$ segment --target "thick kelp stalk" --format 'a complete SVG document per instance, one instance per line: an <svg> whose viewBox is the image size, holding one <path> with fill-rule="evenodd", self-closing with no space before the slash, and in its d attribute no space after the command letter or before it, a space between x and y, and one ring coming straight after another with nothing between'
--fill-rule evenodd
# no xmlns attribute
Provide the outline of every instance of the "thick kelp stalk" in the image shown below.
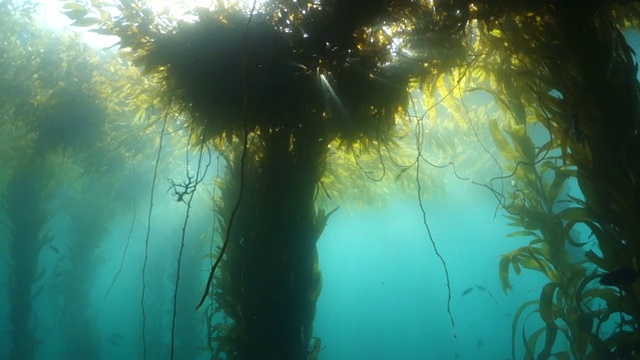
<svg viewBox="0 0 640 360"><path fill-rule="evenodd" d="M28 17L19 18L14 14L19 11L29 14L32 8L28 6L21 7L4 1L0 6L0 31L5 39L0 50L4 54L0 63L5 70L0 77L0 105L3 115L3 126L8 136L3 147L2 190L2 218L9 231L8 245L10 258L8 266L8 294L10 310L9 321L12 329L8 329L11 346L9 359L34 359L40 340L34 335L39 322L34 313L33 301L45 287L41 282L45 270L39 266L38 257L49 239L45 230L49 217L48 209L45 204L50 195L47 191L48 177L44 159L31 156L33 135L28 128L16 126L21 118L29 115L29 110L33 110L29 103L30 85L24 78L32 72L36 57L34 53L26 50L34 41L38 34ZM20 39L14 34L23 34Z"/></svg>
<svg viewBox="0 0 640 360"><path fill-rule="evenodd" d="M70 162L88 172L104 165L104 161L89 151L100 148L106 117L92 86L93 82L95 53L86 51L87 47L73 38L55 35L38 27L28 19L35 9L7 1L0 4L1 29L6 40L2 45L4 71L2 77L2 110L13 141L20 144L15 154L8 151L2 154L3 161L13 156L18 160L9 168L3 169L3 177L7 177L3 208L4 216L9 232L10 265L9 270L10 285L11 359L33 360L42 339L37 339L38 315L47 312L55 312L57 304L36 309L33 303L45 288L40 282L45 272L45 265L39 260L50 259L65 264L67 251L62 245L64 240L48 228L57 192L62 188L62 181L67 181L69 191L77 191L75 180L83 176L76 171L74 178L68 171ZM76 241L74 263L85 262L75 278L58 275L56 285L68 284L66 289L56 288L61 292L68 290L64 312L73 321L88 313L88 296L92 272L86 270L96 267L87 252L95 250L95 244L88 241L104 229L98 222L104 218L100 216L92 216L93 222L72 215L76 228L82 233ZM96 356L98 338L93 323L86 316L68 332L63 331L68 339L73 339L73 350L84 350L81 355L68 353L71 358ZM101 156L110 155L114 152L102 151ZM86 211L83 216L97 215ZM83 194L81 201L87 201L88 197Z"/></svg>
<svg viewBox="0 0 640 360"><path fill-rule="evenodd" d="M588 215L583 221L592 231L597 241L599 253L592 251L586 253L587 258L607 276L618 279L608 283L603 276L601 283L610 286L609 294L601 297L608 305L604 311L593 309L597 314L597 329L611 316L620 317L620 323L608 325L614 329L610 335L596 334L603 342L595 346L593 353L599 358L614 356L618 358L640 357L640 283L617 276L616 272L632 270L639 271L640 243L638 236L640 232L640 188L637 181L640 177L640 86L636 78L638 70L634 54L617 25L612 22L610 8L596 2L591 6L586 6L581 3L571 8L559 8L558 13L561 32L567 40L564 44L571 57L564 63L575 64L571 70L565 65L557 75L564 74L560 87L565 102L572 111L573 138L577 141L572 143L567 152L572 163L576 165L578 172L577 179L585 199L584 207ZM610 302L612 292L617 295L617 301Z"/></svg>
<svg viewBox="0 0 640 360"><path fill-rule="evenodd" d="M5 40L1 45L3 74L0 83L0 93L3 118L11 141L16 144L2 153L3 163L12 165L3 168L3 176L6 180L3 196L3 217L9 230L9 284L11 359L33 359L42 340L36 337L39 311L34 308L34 301L46 287L41 282L46 270L38 261L45 251L55 255L57 248L48 246L53 237L46 231L50 218L50 201L54 194L56 182L56 170L51 166L62 144L79 145L91 140L93 125L87 118L95 107L87 102L82 110L72 106L87 93L87 89L76 89L79 93L64 91L68 83L75 84L81 83L79 76L64 77L61 73L68 64L74 76L86 70L86 53L75 59L82 59L82 64L69 64L70 53L83 47L64 40L38 27L30 18L35 11L31 4L21 4L11 1L4 1L0 6L0 31Z"/></svg>
<svg viewBox="0 0 640 360"><path fill-rule="evenodd" d="M98 180L92 177L85 178L91 185L74 183L70 189L62 187L62 191L66 190L68 195L62 199L66 209L57 209L60 214L67 212L70 220L65 232L69 236L55 239L56 263L52 277L52 285L51 292L57 301L58 311L56 315L57 330L67 342L64 345L63 356L70 359L97 358L100 354L100 333L90 307L90 296L99 258L97 252L106 235L107 225L109 223L112 206L104 195L107 191L101 187Z"/></svg>
<svg viewBox="0 0 640 360"><path fill-rule="evenodd" d="M275 358L282 359L307 359L307 347L312 337L316 302L321 290L322 280L318 265L316 243L326 223L325 211L319 210L317 215L314 205L317 184L322 174L326 157L326 143L317 140L312 128L295 132L276 132L265 134L248 145L244 170L240 170L242 152L236 152L230 163L229 175L222 188L222 201L218 209L225 224L229 224L233 215L231 211L242 191L242 195L232 226L228 246L213 289L216 310L225 313L226 321L213 325L216 350L214 356L224 353L231 359ZM224 234L228 229L223 225L220 230Z"/></svg>
<svg viewBox="0 0 640 360"><path fill-rule="evenodd" d="M66 137L66 130L62 131L63 135L55 131L43 131L41 126L34 143L33 153L27 155L15 169L7 185L5 214L10 231L10 245L11 263L10 272L11 286L10 295L12 333L12 359L32 359L39 341L34 336L37 319L33 307L33 301L40 293L45 285L34 288L43 275L45 270L40 268L39 258L43 250L49 249L62 263L64 255L60 252L61 245L56 246L51 243L54 238L46 233L50 217L51 199L60 186L58 174L54 165L65 168L53 153L61 146L60 137ZM71 311L71 320L88 307L87 295L89 288L89 282L87 268L92 268L94 264L86 264L82 274L83 280L68 278L58 279L72 289L67 300L78 301L72 309L66 308L67 312ZM73 108L69 109L70 113L62 114L58 113L58 104L54 103L39 109L42 121L51 126L58 116L68 121L74 114L83 120L89 119L86 112ZM101 231L100 225L75 218L76 226L87 226L91 229L83 236L92 236ZM83 249L75 249L83 252L74 254L83 261L91 259ZM83 336L92 336L88 327L73 330ZM75 240L95 251L95 246L83 238ZM87 349L90 353L96 349Z"/></svg>
<svg viewBox="0 0 640 360"><path fill-rule="evenodd" d="M44 273L38 262L38 258L42 250L50 240L45 231L49 216L45 205L48 197L47 187L48 177L42 161L32 157L24 161L15 171L7 187L6 204L6 216L10 231L10 253L11 257L9 294L11 330L10 334L11 344L10 360L23 360L34 359L37 346L41 340L36 337L35 330L38 325L33 306L33 300L42 290L44 284L37 285Z"/></svg>

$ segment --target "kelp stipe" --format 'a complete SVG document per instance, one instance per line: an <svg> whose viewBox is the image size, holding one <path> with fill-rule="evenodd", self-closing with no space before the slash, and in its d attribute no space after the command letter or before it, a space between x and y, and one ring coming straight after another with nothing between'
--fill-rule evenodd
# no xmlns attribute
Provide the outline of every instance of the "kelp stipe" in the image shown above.
<svg viewBox="0 0 640 360"><path fill-rule="evenodd" d="M35 335L40 322L33 302L50 289L45 286L45 270L38 258L61 258L68 255L64 239L54 238L49 231L54 196L70 179L63 172L75 168L71 163L82 164L88 151L102 140L102 130L106 116L98 100L97 92L88 86L95 69L85 63L92 55L84 52L85 48L66 37L53 34L37 26L29 14L33 14L32 5L4 2L0 7L3 37L2 52L8 55L2 58L2 68L9 69L1 74L3 87L3 127L11 131L12 145L2 155L4 161L13 155L18 161L9 161L3 169L4 204L3 215L9 228L10 282L9 298L11 331L10 335L11 347L9 359L33 359L43 339ZM78 294L71 294L68 287L57 292L71 303L78 298ZM60 326L60 332L70 332L73 324L66 322ZM66 309L47 307L45 311L51 312L52 317ZM74 310L80 314L87 310L84 305ZM88 344L92 335L86 331ZM31 81L25 81L25 76L32 76Z"/></svg>
<svg viewBox="0 0 640 360"><path fill-rule="evenodd" d="M631 51L614 22L619 13L638 14L637 5L617 6L607 2L586 4L568 3L560 5L542 4L526 14L513 11L487 29L503 40L510 52L525 61L513 64L511 79L523 79L517 87L506 88L499 95L515 120L506 130L510 136L516 154L526 154L532 147L522 142L519 128L526 129L523 114L537 112L537 121L546 127L551 135L549 141L537 150L537 154L553 150L561 155L540 163L540 167L522 166L517 184L524 201L512 218L515 225L524 229L516 234L534 236L530 246L505 255L501 262L501 278L505 289L509 287L507 272L510 265L518 272L523 267L542 272L551 280L542 290L537 304L544 326L540 331L524 336L528 357L573 356L579 358L597 358L638 356L638 342L631 334L638 326L638 299L632 283L626 291L600 287L594 280L594 270L610 272L618 265L632 267L639 250L634 238L638 232L637 225L630 218L639 212L638 187L633 185L638 175L638 116L638 85L635 79L637 69L631 57ZM574 239L571 230L578 224L586 225L597 243L596 250L587 250L583 262L569 262L565 249L585 247L585 239ZM569 179L577 179L584 199L569 196L560 209L557 205L562 185ZM604 337L601 329L613 313L626 319L623 325L609 327L613 333ZM557 333L571 340L570 348L559 353L551 354ZM546 338L539 353L536 345L543 334ZM542 180L544 172L553 174L550 181ZM510 149L500 149L505 156L512 153ZM607 114L617 114L613 122ZM494 138L498 140L500 135L496 130ZM501 140L495 144L509 144ZM514 327L514 339L518 336Z"/></svg>

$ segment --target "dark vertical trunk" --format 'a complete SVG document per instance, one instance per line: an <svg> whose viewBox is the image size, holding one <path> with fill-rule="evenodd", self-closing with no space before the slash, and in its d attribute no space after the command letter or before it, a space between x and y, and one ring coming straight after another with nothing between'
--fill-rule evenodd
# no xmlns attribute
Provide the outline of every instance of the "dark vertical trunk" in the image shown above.
<svg viewBox="0 0 640 360"><path fill-rule="evenodd" d="M216 280L215 297L220 307L231 321L220 333L225 335L216 345L232 359L306 359L308 343L311 339L315 305L321 286L321 275L317 265L316 242L324 226L324 213L315 214L314 201L317 184L324 168L327 145L312 128L290 131L262 131L247 154L243 181L239 176L239 158L233 159L233 184L225 190L222 214L229 214L230 208L234 206L240 186L244 186L243 196L233 225L225 259Z"/></svg>
<svg viewBox="0 0 640 360"><path fill-rule="evenodd" d="M600 249L607 260L616 266L634 267L640 250L638 217L640 217L640 188L638 182L640 175L640 87L637 80L637 66L633 51L616 25L612 23L604 5L596 2L587 7L581 3L558 8L558 22L563 36L568 40L566 44L572 57L565 62L574 67L566 69L557 77L563 77L566 96L569 102L576 105L574 119L583 141L572 149L572 156L578 169L578 182L588 204L600 226L612 229L616 239L599 239ZM640 310L632 312L636 320L640 315ZM633 296L635 304L640 305L638 296Z"/></svg>
<svg viewBox="0 0 640 360"><path fill-rule="evenodd" d="M60 314L62 318L58 330L68 342L64 351L65 358L72 359L99 359L99 335L97 325L93 319L90 310L90 299L91 287L95 274L96 251L105 237L106 231L105 222L108 218L108 208L104 199L104 194L92 186L93 193L85 193L80 196L73 196L67 201L70 206L68 210L71 222L68 229L69 237L68 242L65 247L61 247L59 257L66 261L59 261L57 269L53 276L55 283L54 291L59 297Z"/></svg>
<svg viewBox="0 0 640 360"><path fill-rule="evenodd" d="M7 204L6 213L11 236L10 245L11 264L10 269L10 291L9 295L11 332L11 346L10 359L19 360L26 360L33 359L38 343L35 333L37 319L34 315L33 300L36 295L34 285L40 280L41 274L38 268L38 257L47 240L44 231L47 220L47 213L44 206L46 183L41 165L33 159L27 159L15 170L14 174L7 187Z"/></svg>
<svg viewBox="0 0 640 360"><path fill-rule="evenodd" d="M558 23L570 56L564 63L568 66L556 75L563 80L567 102L575 106L573 135L579 138L571 150L572 159L578 170L577 179L594 222L601 230L596 237L601 255L596 265L606 272L621 268L637 269L640 252L640 223L640 188L638 182L640 178L640 89L637 79L637 65L633 51L616 25L612 23L606 4L601 2L584 2L575 1L558 7ZM620 296L617 304L609 302L607 311L624 313L629 325L620 326L617 332L602 339L601 343L594 340L594 350L600 357L631 358L638 354L637 336L626 336L637 332L640 315L640 286L637 281L624 285L624 291L609 290ZM618 310L618 304L627 304L623 310Z"/></svg>

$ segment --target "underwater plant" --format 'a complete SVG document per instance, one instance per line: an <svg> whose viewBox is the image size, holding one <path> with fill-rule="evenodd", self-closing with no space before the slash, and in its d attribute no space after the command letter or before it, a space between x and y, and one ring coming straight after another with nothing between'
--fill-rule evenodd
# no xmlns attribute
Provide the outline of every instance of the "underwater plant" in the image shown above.
<svg viewBox="0 0 640 360"><path fill-rule="evenodd" d="M168 28L139 2L124 2L119 5L123 17L105 21L102 30L120 36L122 48L133 48L136 60L148 73L158 73L169 106L187 115L197 137L213 143L226 160L229 180L221 190L221 201L218 211L225 225L220 228L224 240L219 259L212 270L203 300L207 298L216 265L221 265L213 292L217 307L230 319L229 324L216 326L223 330L216 351L231 358L304 358L313 335L312 324L321 283L315 246L330 213L314 208L314 200L324 169L329 145L338 138L346 148L357 142L365 145L385 142L395 125L395 113L407 103L408 68L400 60L390 62L390 40L385 32L368 28L368 24L381 21L387 12L384 1L367 10L348 2L337 2L327 9L309 4L294 6L274 3L264 7L268 11L247 13L234 8L197 9L195 23L182 22ZM277 17L269 6L275 6L287 13ZM351 22L341 21L348 12ZM287 25L296 18L296 26Z"/></svg>
<svg viewBox="0 0 640 360"><path fill-rule="evenodd" d="M41 340L36 337L35 332L39 321L34 315L33 302L45 287L41 282L46 271L38 265L38 257L51 241L51 237L46 228L50 215L47 204L51 197L51 168L47 166L46 158L48 151L43 145L46 134L39 137L36 120L47 116L49 109L35 106L30 100L34 89L32 83L24 81L24 75L36 73L39 65L38 57L31 47L41 48L43 35L28 16L21 18L15 15L21 13L28 15L34 11L30 4L19 5L4 1L0 6L0 15L2 19L3 45L3 68L11 70L2 73L3 124L14 129L13 149L2 153L4 161L12 166L3 168L3 217L9 230L9 294L11 332L10 335L11 347L9 359L32 359ZM10 161L12 157L21 161ZM38 154L35 149L42 150Z"/></svg>
<svg viewBox="0 0 640 360"><path fill-rule="evenodd" d="M89 314L88 296L95 269L94 254L103 237L110 207L119 204L118 196L104 196L118 191L119 181L113 180L108 189L97 186L99 174L120 171L121 179L126 179L126 171L118 165L131 146L126 144L127 137L117 131L119 116L107 110L97 84L101 79L113 77L98 65L102 59L76 36L55 33L34 20L36 6L28 2L3 1L0 5L0 30L3 35L0 92L2 96L2 127L6 130L7 138L0 156L3 164L2 181L3 219L9 231L9 256L11 347L9 358L14 359L33 359L43 338L36 333L42 325L38 318L43 311L60 321L59 332L69 339L67 357L98 357L97 330ZM66 209L73 235L69 238L55 231L53 214L64 214ZM40 309L33 306L45 289L51 290L59 301ZM72 195L64 205L58 204L62 193ZM110 204L90 199L96 195ZM47 259L51 259L56 266L47 265ZM53 276L44 277L50 269ZM129 123L127 133L133 135ZM88 193L87 186L96 192ZM46 286L50 280L53 288ZM120 138L113 141L109 136Z"/></svg>
<svg viewBox="0 0 640 360"><path fill-rule="evenodd" d="M616 14L624 8L626 14L637 14L637 4L616 7L613 3L601 2L577 7L573 4L542 4L525 12L515 12L496 23L492 34L512 59L504 58L505 68L496 73L497 83L504 86L496 92L510 117L503 131L492 125L493 138L503 157L513 164L510 172L517 186L511 191L512 203L503 204L515 226L523 229L512 235L533 237L530 245L504 255L501 260L500 275L504 290L510 289L508 274L510 266L518 273L522 267L541 272L551 281L541 289L539 300L523 304L514 322L513 339L517 338L516 325L526 308L532 306L545 325L529 336L522 332L526 358L632 358L640 353L636 337L638 314L632 304L639 302L632 282L624 284L625 291L603 287L593 281L612 272L619 266L633 268L638 252L634 239L637 225L628 217L636 214L640 205L634 180L638 173L637 149L640 144L636 129L639 125L637 68L630 48L615 22ZM549 135L545 144L536 145L527 133L534 122L545 127ZM583 197L571 195L564 199L559 198L565 185L571 179L576 180ZM553 353L557 337L561 334L570 342L569 349ZM573 229L581 226L588 229L593 240L574 238ZM579 261L569 261L568 249L575 252L589 246ZM622 319L618 325L605 325L615 313ZM538 341L544 335L543 348L536 354ZM512 81L500 81L501 76Z"/></svg>
<svg viewBox="0 0 640 360"><path fill-rule="evenodd" d="M624 1L443 1L378 0L366 3L330 0L315 2L271 1L243 8L219 3L217 7L192 9L186 21L156 13L142 1L121 1L112 6L71 0L64 5L79 26L96 25L95 31L120 37L120 46L156 83L162 94L153 100L184 116L198 144L211 144L223 155L227 168L216 203L221 244L198 308L211 298L213 315L222 320L208 322L213 357L306 359L313 332L315 305L323 284L315 245L332 212L316 206L317 193L332 197L323 180L331 151L350 151L363 172L354 149L373 149L384 169L383 152L403 134L412 141L417 153L414 159L397 164L401 174L415 169L418 198L421 202L420 166L425 162L424 143L431 140L425 124L426 114L441 104L454 114L459 127L469 127L479 140L478 127L489 131L507 172L486 184L519 230L511 236L531 236L531 243L502 256L499 275L504 289L510 289L509 271L527 269L542 273L549 281L540 291L539 300L524 303L513 325L512 344L521 336L525 347L525 358L600 358L637 355L638 281L620 280L618 266L637 273L638 170L638 87L634 57L616 22L637 28L637 4ZM505 116L500 121L472 119L458 104L468 93L479 90L491 95ZM541 327L532 334L518 333L518 322L530 308L540 314ZM563 197L566 184L576 179L583 197ZM588 227L595 242L573 237L578 226ZM600 333L615 313L621 319L609 336ZM532 134L534 125L546 129L549 138L541 144ZM181 200L193 193L188 183L174 194ZM571 260L570 255L589 245L581 261ZM557 349L560 335L570 341L570 349ZM601 288L594 281L599 278L616 287ZM513 186L493 186L513 180Z"/></svg>

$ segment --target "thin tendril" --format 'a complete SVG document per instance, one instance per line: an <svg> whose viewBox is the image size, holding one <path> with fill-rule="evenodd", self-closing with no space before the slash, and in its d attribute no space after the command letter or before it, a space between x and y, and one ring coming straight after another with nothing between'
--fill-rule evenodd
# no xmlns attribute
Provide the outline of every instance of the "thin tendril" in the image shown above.
<svg viewBox="0 0 640 360"><path fill-rule="evenodd" d="M229 241L232 227L243 196L244 188L244 177L245 165L244 167L248 145L248 137L249 131L245 128L243 143L243 149L240 164L240 188L237 201L234 206L231 212L228 224L227 223L224 242L219 254L214 264L211 268L204 292L199 302L196 307L196 311L202 306L209 294L215 272L223 257Z"/></svg>
<svg viewBox="0 0 640 360"><path fill-rule="evenodd" d="M201 307L209 294L215 272L223 257L227 247L230 237L231 229L234 223L235 217L243 197L244 189L244 180L245 162L248 146L249 148L248 141L249 131L245 125L243 129L244 130L243 149L240 162L240 188L238 198L231 212L228 224L227 224L224 242L220 252L210 272L205 289L200 301L196 307L196 311ZM242 71L241 69L243 92L244 96L243 101L243 112L246 110L248 102L248 94L246 74L246 54L242 60ZM245 28L244 33L246 35L254 14L258 0L254 0Z"/></svg>
<svg viewBox="0 0 640 360"><path fill-rule="evenodd" d="M133 206L133 216L130 225L129 231L127 237L126 244L122 255L120 264L118 270L105 294L104 299L106 299L114 286L116 281L120 274L123 268L124 263L129 246L137 215L137 201L136 180L135 163L134 161L132 166L133 176Z"/></svg>
<svg viewBox="0 0 640 360"><path fill-rule="evenodd" d="M417 152L416 165L416 177L418 201L421 210L423 222L427 232L430 242L435 254L441 262L444 269L448 294L447 303L447 310L454 332L454 338L457 338L455 323L451 308L452 293L448 268L445 260L439 251L436 243L434 239L429 225L427 219L422 197L422 186L420 180L420 159L422 156L423 138L423 125L422 120L423 116L416 122L416 148Z"/></svg>
<svg viewBox="0 0 640 360"><path fill-rule="evenodd" d="M187 207L185 213L182 229L180 245L177 264L177 268L173 296L173 309L171 331L171 353L170 358L173 359L175 350L175 333L177 313L177 306L178 294L182 264L188 221L190 214L191 206L197 187L204 177L205 177L211 162L211 157L209 153L209 161L202 170L202 166L204 145L200 147L198 160L195 177L196 181L193 185L193 191L189 192L187 201L186 202ZM191 145L191 139L192 135L190 130L186 152L186 161L185 165L187 174L189 177L189 152ZM205 134L203 131L203 143L205 138Z"/></svg>
<svg viewBox="0 0 640 360"><path fill-rule="evenodd" d="M145 239L144 259L143 261L142 274L141 301L140 301L142 317L142 331L143 353L143 359L147 359L146 332L146 316L144 303L146 291L146 269L148 260L149 244L151 228L151 221L155 188L160 159L161 157L162 148L167 122L169 109L166 110L159 138L159 142L151 187L148 213L147 220L147 227Z"/></svg>

